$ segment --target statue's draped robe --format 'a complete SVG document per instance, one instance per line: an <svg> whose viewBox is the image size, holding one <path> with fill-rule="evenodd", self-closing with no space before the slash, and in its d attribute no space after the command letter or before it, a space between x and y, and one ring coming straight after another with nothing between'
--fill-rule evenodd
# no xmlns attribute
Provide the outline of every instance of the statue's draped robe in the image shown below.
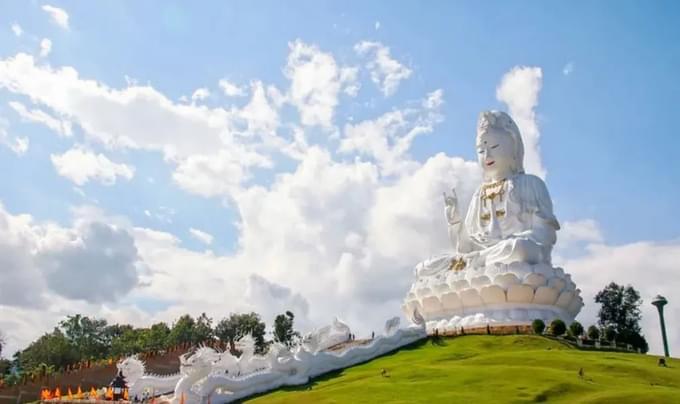
<svg viewBox="0 0 680 404"><path fill-rule="evenodd" d="M484 185L480 186L473 195L464 222L455 226L457 233L457 246L455 254L447 254L434 257L419 264L416 268L418 276L429 276L447 269L453 258L474 253L478 254L467 266L477 267L501 263L508 264L518 261L532 264L541 263L550 263L551 250L556 241L556 232L559 228L559 224L553 213L552 202L545 184L540 178L533 175L519 173L507 179L503 185L503 195L492 200L488 199L484 202L481 198Z"/></svg>
<svg viewBox="0 0 680 404"><path fill-rule="evenodd" d="M544 182L534 175L517 174L503 183L503 195L492 199L482 200L483 186L479 187L472 197L464 223L465 235L461 234L458 245L458 253L479 251L480 258L477 262L482 265L490 265L496 263L508 264L517 260L533 264L542 262L550 263L551 250L556 240L556 232L559 228L559 224L553 213L552 202Z"/></svg>

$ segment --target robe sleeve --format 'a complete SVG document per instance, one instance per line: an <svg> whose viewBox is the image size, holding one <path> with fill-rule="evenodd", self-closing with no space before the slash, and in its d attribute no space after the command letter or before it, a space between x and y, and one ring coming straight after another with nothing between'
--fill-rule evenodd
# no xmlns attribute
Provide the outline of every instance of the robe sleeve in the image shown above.
<svg viewBox="0 0 680 404"><path fill-rule="evenodd" d="M556 230L560 230L560 225L553 212L552 201L544 181L539 177L532 175L527 175L526 178L528 182L528 187L531 191L533 195L533 213L544 220Z"/></svg>

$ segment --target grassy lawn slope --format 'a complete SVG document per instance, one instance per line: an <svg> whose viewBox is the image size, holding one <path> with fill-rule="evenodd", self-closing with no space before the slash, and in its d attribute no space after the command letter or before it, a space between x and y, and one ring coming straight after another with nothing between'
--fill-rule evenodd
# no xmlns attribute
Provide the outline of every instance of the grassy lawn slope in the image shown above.
<svg viewBox="0 0 680 404"><path fill-rule="evenodd" d="M560 402L599 403L680 403L680 359L670 359L668 368L657 367L657 357L638 354L582 351L546 338L534 336L466 336L450 339L443 339L441 343L420 342L370 362L323 376L304 386L284 388L252 399L248 403L450 403ZM578 374L580 367L585 371L582 379Z"/></svg>

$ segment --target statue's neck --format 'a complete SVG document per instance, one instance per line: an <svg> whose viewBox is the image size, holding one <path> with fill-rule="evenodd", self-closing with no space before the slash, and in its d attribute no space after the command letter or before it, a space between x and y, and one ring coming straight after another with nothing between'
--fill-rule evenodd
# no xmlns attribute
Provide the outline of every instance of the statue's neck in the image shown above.
<svg viewBox="0 0 680 404"><path fill-rule="evenodd" d="M513 175L512 174L508 174L506 175L505 175L484 176L484 185L500 182L510 179Z"/></svg>

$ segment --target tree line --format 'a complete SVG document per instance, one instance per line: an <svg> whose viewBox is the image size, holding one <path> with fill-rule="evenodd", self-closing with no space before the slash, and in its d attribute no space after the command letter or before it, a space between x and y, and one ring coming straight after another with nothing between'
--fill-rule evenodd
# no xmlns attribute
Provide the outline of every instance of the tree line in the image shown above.
<svg viewBox="0 0 680 404"><path fill-rule="evenodd" d="M597 293L594 300L601 305L598 314L598 325L590 325L586 330L579 322L575 321L568 326L561 320L557 319L552 321L548 329L542 320L535 320L532 324L533 329L536 334L542 334L546 332L554 336L565 336L574 340L582 337L589 341L604 341L621 345L629 345L645 354L648 350L648 344L641 330L639 323L641 319L640 307L642 302L639 292L632 286L623 286L612 282Z"/></svg>
<svg viewBox="0 0 680 404"><path fill-rule="evenodd" d="M254 342L256 354L266 353L270 344L276 342L291 346L299 342L300 334L294 330L294 315L290 310L275 317L271 338L267 338L266 325L258 313L233 313L213 325L213 319L203 313L196 318L187 314L180 317L170 326L163 321L144 328L138 328L128 324L108 324L107 320L94 318L77 314L65 317L51 332L46 333L30 344L24 349L15 353L12 360L0 359L0 379L10 383L17 380L21 380L24 375L43 375L47 373L64 371L84 362L103 360L122 357L134 354L164 351L179 346L193 346L205 343L210 344L218 342L229 349L233 354L238 355L237 342L247 336L251 336ZM0 333L0 354L4 343Z"/></svg>

